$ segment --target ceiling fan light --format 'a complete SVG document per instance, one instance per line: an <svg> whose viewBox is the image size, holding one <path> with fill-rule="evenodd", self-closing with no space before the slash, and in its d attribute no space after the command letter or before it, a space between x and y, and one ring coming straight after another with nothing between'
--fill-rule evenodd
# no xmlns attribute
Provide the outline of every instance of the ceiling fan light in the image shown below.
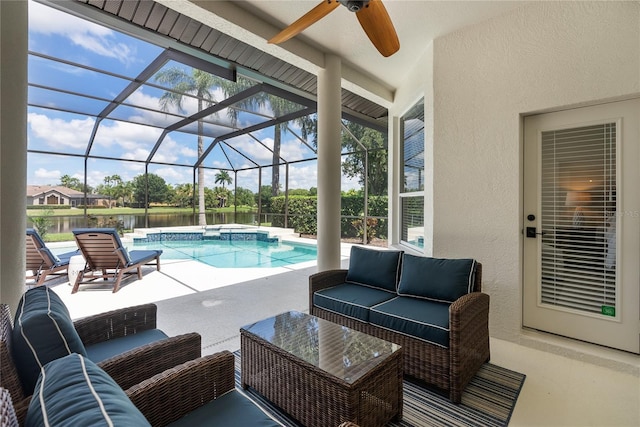
<svg viewBox="0 0 640 427"><path fill-rule="evenodd" d="M369 2L369 0L339 0L341 4L343 4L349 11L353 12L357 12L366 7Z"/></svg>

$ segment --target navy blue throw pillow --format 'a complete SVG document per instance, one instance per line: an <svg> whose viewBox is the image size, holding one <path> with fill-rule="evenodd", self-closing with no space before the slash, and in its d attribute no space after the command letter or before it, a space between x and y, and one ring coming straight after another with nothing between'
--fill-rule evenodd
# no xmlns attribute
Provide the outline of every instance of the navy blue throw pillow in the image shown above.
<svg viewBox="0 0 640 427"><path fill-rule="evenodd" d="M349 268L346 279L349 282L360 284L395 292L397 291L397 285L399 276L402 251L390 250L377 250L365 248L358 246L352 246L350 256Z"/></svg>
<svg viewBox="0 0 640 427"><path fill-rule="evenodd" d="M12 338L12 354L24 390L27 395L31 393L39 376L41 368L49 362L73 353L78 353L86 356L85 348L74 326L67 308L61 299L56 293L45 286L41 286L27 291L20 300L16 313Z"/></svg>
<svg viewBox="0 0 640 427"><path fill-rule="evenodd" d="M453 302L462 296L472 291L474 285L476 261L472 259L445 259L425 257L404 254L402 264L402 271L398 288L399 295L418 297L438 301Z"/></svg>

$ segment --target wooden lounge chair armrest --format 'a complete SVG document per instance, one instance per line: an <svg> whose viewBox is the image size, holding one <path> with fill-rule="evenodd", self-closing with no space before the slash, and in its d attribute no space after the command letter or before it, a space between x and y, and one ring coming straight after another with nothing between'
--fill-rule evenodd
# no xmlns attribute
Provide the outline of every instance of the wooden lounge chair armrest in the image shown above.
<svg viewBox="0 0 640 427"><path fill-rule="evenodd" d="M163 372L125 390L127 395L153 426L164 426L176 420L198 408L230 391L235 389L234 370L234 355L228 351L223 351L218 353L190 361Z"/></svg>
<svg viewBox="0 0 640 427"><path fill-rule="evenodd" d="M99 314L74 321L74 326L85 346L91 345L132 334L142 330L146 330L155 329L157 324L157 306L154 304L144 304L135 306L115 310Z"/></svg>
<svg viewBox="0 0 640 427"><path fill-rule="evenodd" d="M197 333L190 333L171 337L135 348L100 362L97 365L106 371L124 390L159 373L188 361L201 357L201 336Z"/></svg>
<svg viewBox="0 0 640 427"><path fill-rule="evenodd" d="M345 282L348 270L344 269L334 269L332 270L328 270L316 273L309 276L309 310L311 310L313 306L313 295L316 291L338 285Z"/></svg>

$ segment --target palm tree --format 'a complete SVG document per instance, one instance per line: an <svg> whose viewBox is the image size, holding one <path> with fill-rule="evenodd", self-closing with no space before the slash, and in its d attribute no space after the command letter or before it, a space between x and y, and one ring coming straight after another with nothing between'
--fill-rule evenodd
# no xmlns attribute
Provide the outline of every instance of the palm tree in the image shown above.
<svg viewBox="0 0 640 427"><path fill-rule="evenodd" d="M184 95L188 93L197 96L197 106L198 112L211 105L215 100L211 88L215 86L220 79L206 72L196 69L192 69L192 73L188 74L185 70L177 67L173 67L159 72L154 79L158 82L171 85L174 91L166 91L160 99L160 104L163 111L168 111L170 105L176 106L180 111L184 112L182 107ZM206 225L205 205L205 182L204 168L200 165L198 168L198 199L199 225L203 226ZM204 126L202 120L198 120L197 151L199 160L204 151L203 134Z"/></svg>
<svg viewBox="0 0 640 427"><path fill-rule="evenodd" d="M116 174L109 176L105 176L103 180L105 184L103 188L106 192L109 198L109 208L111 208L111 200L113 196L116 196L116 204L118 196L117 193L117 187L123 182L120 176ZM111 184L115 184L115 186Z"/></svg>
<svg viewBox="0 0 640 427"><path fill-rule="evenodd" d="M193 199L193 184L178 184L175 188L175 202L181 207L190 206Z"/></svg>
<svg viewBox="0 0 640 427"><path fill-rule="evenodd" d="M218 192L217 199L219 200L218 205L220 207L225 207L225 202L227 198L227 191L225 188L225 184L231 184L233 180L229 175L229 173L225 170L220 170L215 176L215 184L222 184L222 191Z"/></svg>
<svg viewBox="0 0 640 427"><path fill-rule="evenodd" d="M121 189L121 196L123 200L123 206L131 205L133 201L134 194L134 190L135 190L132 182L131 181L127 181L122 184Z"/></svg>
<svg viewBox="0 0 640 427"><path fill-rule="evenodd" d="M300 107L296 103L274 95L262 93L260 95L245 99L238 104L238 107L247 109L252 108L258 108L269 105L275 117L279 117L283 115L294 111ZM284 124L279 123L274 126L274 143L272 157L272 177L271 188L272 196L277 196L279 189L279 179L280 151L282 136L288 129ZM237 94L253 86L253 82L239 75L236 83L218 78L218 85L227 97ZM313 122L303 117L295 121L302 127L302 134L305 139L314 127ZM239 112L238 108L231 108L227 110L232 122L237 121Z"/></svg>
<svg viewBox="0 0 640 427"><path fill-rule="evenodd" d="M280 154L282 135L287 132L287 128L283 123L279 123L274 126L274 139L272 163L272 196L277 196L279 188ZM285 99L271 95L268 95L268 100L274 114L277 117L290 112L299 107L294 103ZM299 123L304 126L304 121L298 120ZM306 138L306 131L303 130L303 135L304 133Z"/></svg>
<svg viewBox="0 0 640 427"><path fill-rule="evenodd" d="M229 174L226 170L222 170L215 175L215 183L218 184L222 184L224 190L225 184L230 185L233 181Z"/></svg>

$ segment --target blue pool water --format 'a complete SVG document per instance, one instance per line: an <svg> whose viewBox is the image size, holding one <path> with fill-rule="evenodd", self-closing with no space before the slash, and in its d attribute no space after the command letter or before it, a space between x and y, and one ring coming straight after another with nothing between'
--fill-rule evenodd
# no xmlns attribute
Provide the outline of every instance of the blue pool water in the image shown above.
<svg viewBox="0 0 640 427"><path fill-rule="evenodd" d="M315 246L286 242L271 242L256 240L162 240L164 241L142 243L136 242L127 248L131 250L146 249L163 249L162 259L193 259L218 268L266 268L281 267L303 262L315 260L317 256L317 250Z"/></svg>

